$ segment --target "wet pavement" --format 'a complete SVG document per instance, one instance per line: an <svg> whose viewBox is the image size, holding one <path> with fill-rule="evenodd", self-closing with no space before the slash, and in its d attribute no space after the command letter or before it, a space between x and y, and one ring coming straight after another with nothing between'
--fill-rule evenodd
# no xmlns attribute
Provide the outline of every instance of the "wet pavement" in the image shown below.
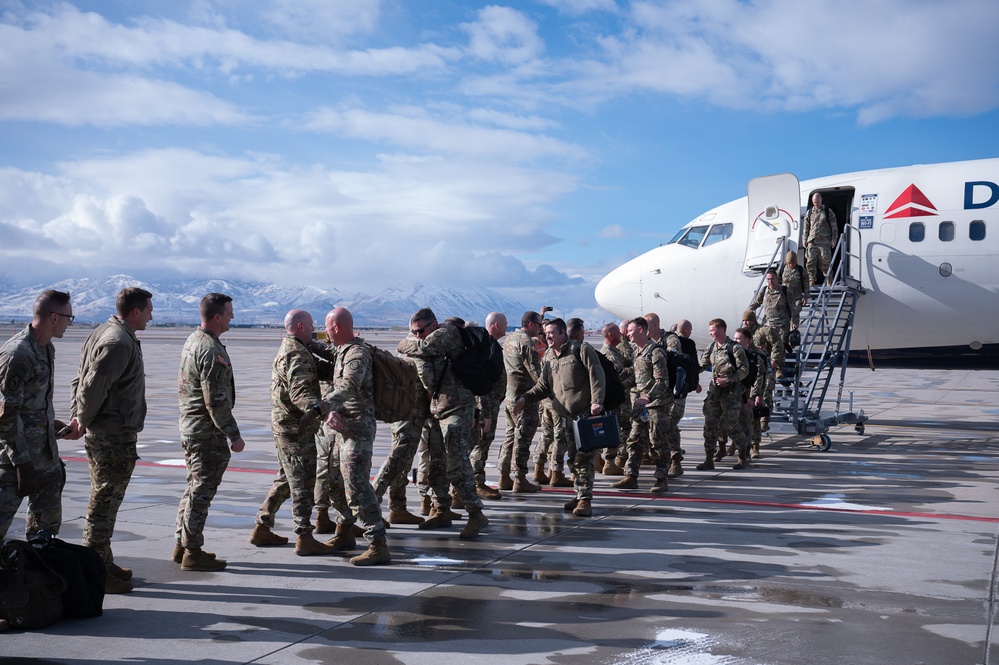
<svg viewBox="0 0 999 665"><path fill-rule="evenodd" d="M476 541L459 541L460 521L451 529L424 532L412 526L395 526L387 533L393 565L358 569L341 557L296 558L292 546L261 549L246 541L276 466L269 424L267 386L279 331L233 331L225 336L237 375L237 412L249 449L234 456L207 523L206 546L230 563L218 573L186 573L170 561L177 504L186 480L177 434L176 368L186 331L152 329L143 333L150 415L140 441L142 457L122 506L113 543L117 561L135 571L135 591L107 598L103 618L62 621L40 631L0 633L0 663L392 663L417 664L463 663L768 664L834 663L909 664L988 663L997 650L997 536L999 532L999 372L930 372L849 370L846 381L857 406L871 417L862 436L851 425L831 431L832 450L818 453L804 438L782 436L764 443L764 456L750 471L732 471L730 457L709 473L692 469L701 457L699 398L691 396L682 430L688 470L662 498L649 495L653 469L644 466L638 491L613 491L610 478L597 474L593 518L578 518L561 511L570 491L552 489L485 503L490 524ZM81 442L62 442L68 473L61 538L79 543L90 483ZM64 414L83 331L74 330L57 344L57 416ZM389 449L388 427L380 425L375 454L377 465ZM279 516L276 532L294 536L287 503ZM389 347L399 335L384 334L370 339ZM22 533L24 520L16 518L11 537ZM411 508L419 505L416 490L409 488Z"/></svg>

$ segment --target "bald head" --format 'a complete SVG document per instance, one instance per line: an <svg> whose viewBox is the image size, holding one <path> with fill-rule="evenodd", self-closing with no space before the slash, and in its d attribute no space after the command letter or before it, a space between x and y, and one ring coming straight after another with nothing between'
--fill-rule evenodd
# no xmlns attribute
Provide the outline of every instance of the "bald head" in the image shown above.
<svg viewBox="0 0 999 665"><path fill-rule="evenodd" d="M327 314L326 321L327 336L335 345L339 345L349 341L354 338L353 323L353 318L351 312L347 309L343 307L336 307Z"/></svg>
<svg viewBox="0 0 999 665"><path fill-rule="evenodd" d="M490 335L494 339L498 340L505 335L508 327L506 316L500 312L490 312L485 319L485 327Z"/></svg>
<svg viewBox="0 0 999 665"><path fill-rule="evenodd" d="M690 321L684 319L677 322L677 331L681 336L685 337L689 337L692 332L692 325Z"/></svg>
<svg viewBox="0 0 999 665"><path fill-rule="evenodd" d="M310 341L314 330L312 316L307 311L299 309L295 309L287 312L284 322L284 326L288 334L294 336L304 342Z"/></svg>

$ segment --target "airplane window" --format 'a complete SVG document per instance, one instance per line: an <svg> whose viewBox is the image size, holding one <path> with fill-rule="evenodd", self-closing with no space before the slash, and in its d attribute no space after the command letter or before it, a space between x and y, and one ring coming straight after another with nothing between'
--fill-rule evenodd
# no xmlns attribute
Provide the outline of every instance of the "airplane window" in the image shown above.
<svg viewBox="0 0 999 665"><path fill-rule="evenodd" d="M924 240L925 234L925 228L923 223L917 222L910 223L909 232L909 240L913 242L920 242Z"/></svg>
<svg viewBox="0 0 999 665"><path fill-rule="evenodd" d="M690 227L684 236L679 241L680 244L688 247L697 248L700 244L706 233L709 227L706 225L704 226L700 226Z"/></svg>
<svg viewBox="0 0 999 665"><path fill-rule="evenodd" d="M702 245L706 247L712 244L719 242L728 238L732 235L733 229L733 223L727 223L723 224L712 225Z"/></svg>
<svg viewBox="0 0 999 665"><path fill-rule="evenodd" d="M681 237L685 234L687 230L686 227L682 227L666 244L673 244L679 241Z"/></svg>
<svg viewBox="0 0 999 665"><path fill-rule="evenodd" d="M949 242L954 240L955 234L955 226L953 222L945 221L939 224L938 236L941 241Z"/></svg>
<svg viewBox="0 0 999 665"><path fill-rule="evenodd" d="M970 222L969 233L970 240L977 241L985 240L986 232L986 226L984 221L978 220Z"/></svg>

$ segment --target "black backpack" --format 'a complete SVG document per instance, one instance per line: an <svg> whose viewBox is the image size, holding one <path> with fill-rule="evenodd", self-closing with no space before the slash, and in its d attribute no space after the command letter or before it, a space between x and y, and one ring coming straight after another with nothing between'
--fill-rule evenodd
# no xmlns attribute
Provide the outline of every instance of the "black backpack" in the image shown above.
<svg viewBox="0 0 999 665"><path fill-rule="evenodd" d="M450 365L457 379L475 395L479 396L488 395L504 373L504 364L502 348L484 327L458 327L463 342L464 352L446 358L445 373ZM434 394L439 393L440 385L438 385Z"/></svg>
<svg viewBox="0 0 999 665"><path fill-rule="evenodd" d="M759 352L755 350L751 349L749 350L744 350L747 358L747 364L749 368L749 372L745 378L741 380L741 384L747 389L747 391L751 389L757 378L758 374L758 358ZM735 342L731 342L725 346L731 363L733 367L736 367L736 362L732 348Z"/></svg>
<svg viewBox="0 0 999 665"><path fill-rule="evenodd" d="M679 353L666 348L665 342L669 335L680 336L671 331L662 341L661 345L667 356L669 379L675 398L685 398L689 393L694 391L699 383L698 377L700 372L698 360L685 353Z"/></svg>
<svg viewBox="0 0 999 665"><path fill-rule="evenodd" d="M612 361L602 353L595 351L605 375L605 396L603 404L605 411L612 411L626 402L627 392ZM581 364L581 344L577 341L570 341L570 351Z"/></svg>

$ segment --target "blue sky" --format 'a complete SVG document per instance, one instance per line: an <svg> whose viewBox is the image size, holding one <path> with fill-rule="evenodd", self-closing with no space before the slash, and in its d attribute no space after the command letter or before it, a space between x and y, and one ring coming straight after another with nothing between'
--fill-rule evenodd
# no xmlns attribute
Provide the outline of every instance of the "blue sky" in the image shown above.
<svg viewBox="0 0 999 665"><path fill-rule="evenodd" d="M562 312L598 316L592 288L607 271L663 241L702 211L743 195L749 178L789 171L803 179L863 169L999 156L999 4L991 0L679 1L543 0L488 4L462 0L278 0L30 2L0 2L0 279L9 285L46 284L65 278L125 273L147 280L217 276L362 291L417 282L493 288L530 305L553 304Z"/></svg>

